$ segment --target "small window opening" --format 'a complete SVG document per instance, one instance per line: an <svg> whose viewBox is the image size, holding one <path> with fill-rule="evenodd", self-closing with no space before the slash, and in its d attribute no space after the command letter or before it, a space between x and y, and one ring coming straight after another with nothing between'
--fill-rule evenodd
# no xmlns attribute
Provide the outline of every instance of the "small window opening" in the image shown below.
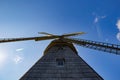
<svg viewBox="0 0 120 80"><path fill-rule="evenodd" d="M57 58L56 61L58 66L63 66L65 62L65 59L63 58Z"/></svg>

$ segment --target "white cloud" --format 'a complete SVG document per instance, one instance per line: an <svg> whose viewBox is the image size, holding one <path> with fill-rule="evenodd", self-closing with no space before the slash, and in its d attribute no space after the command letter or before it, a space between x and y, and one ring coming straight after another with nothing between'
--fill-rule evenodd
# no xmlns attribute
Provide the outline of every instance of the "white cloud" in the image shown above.
<svg viewBox="0 0 120 80"><path fill-rule="evenodd" d="M119 19L116 24L117 27L119 31L116 36L116 37L120 42L120 19Z"/></svg>
<svg viewBox="0 0 120 80"><path fill-rule="evenodd" d="M99 19L97 16L94 20L94 23L97 23Z"/></svg>
<svg viewBox="0 0 120 80"><path fill-rule="evenodd" d="M120 32L120 19L119 19L116 24L116 25Z"/></svg>
<svg viewBox="0 0 120 80"><path fill-rule="evenodd" d="M14 59L14 62L17 64L22 62L23 61L23 57L22 56L16 55Z"/></svg>
<svg viewBox="0 0 120 80"><path fill-rule="evenodd" d="M120 31L119 34L118 32L116 36L119 41L120 41Z"/></svg>
<svg viewBox="0 0 120 80"><path fill-rule="evenodd" d="M15 50L18 52L24 50L22 49L24 48L20 48Z"/></svg>

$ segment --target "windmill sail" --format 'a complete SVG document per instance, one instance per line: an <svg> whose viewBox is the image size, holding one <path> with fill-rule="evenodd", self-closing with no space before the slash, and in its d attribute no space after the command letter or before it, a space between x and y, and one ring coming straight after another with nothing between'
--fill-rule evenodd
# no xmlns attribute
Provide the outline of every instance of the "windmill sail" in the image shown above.
<svg viewBox="0 0 120 80"><path fill-rule="evenodd" d="M57 38L59 37L56 36L44 36L40 37L34 37L22 38L6 38L0 39L0 43L12 42L21 41L33 40L37 41L46 40Z"/></svg>
<svg viewBox="0 0 120 80"><path fill-rule="evenodd" d="M71 38L67 38L64 40L68 40L66 41L71 42L81 46L93 49L106 52L112 53L120 55L120 45L113 44L101 42L94 41L81 39Z"/></svg>

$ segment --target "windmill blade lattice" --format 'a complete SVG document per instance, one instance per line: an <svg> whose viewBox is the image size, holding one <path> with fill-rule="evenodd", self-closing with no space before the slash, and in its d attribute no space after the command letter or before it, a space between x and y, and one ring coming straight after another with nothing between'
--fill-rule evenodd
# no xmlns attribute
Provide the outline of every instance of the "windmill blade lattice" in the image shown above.
<svg viewBox="0 0 120 80"><path fill-rule="evenodd" d="M120 55L120 45L113 44L101 42L94 41L81 39L73 38L66 38L64 39L70 42L74 43L81 46L93 49L102 51L116 54Z"/></svg>

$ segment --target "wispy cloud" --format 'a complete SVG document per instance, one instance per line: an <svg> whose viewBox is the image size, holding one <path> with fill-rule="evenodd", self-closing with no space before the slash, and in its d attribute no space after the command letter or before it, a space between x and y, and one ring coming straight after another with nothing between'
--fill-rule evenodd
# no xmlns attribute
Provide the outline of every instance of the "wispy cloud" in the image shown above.
<svg viewBox="0 0 120 80"><path fill-rule="evenodd" d="M116 25L120 32L120 19L119 19L116 24Z"/></svg>
<svg viewBox="0 0 120 80"><path fill-rule="evenodd" d="M94 21L94 23L98 23L99 21L100 20L106 18L106 16L95 16Z"/></svg>
<svg viewBox="0 0 120 80"><path fill-rule="evenodd" d="M16 55L14 59L14 62L17 64L22 62L23 61L23 57L19 55Z"/></svg>
<svg viewBox="0 0 120 80"><path fill-rule="evenodd" d="M99 22L98 21L98 17L95 17L94 22L95 23Z"/></svg>
<svg viewBox="0 0 120 80"><path fill-rule="evenodd" d="M117 27L119 31L116 36L116 37L120 42L120 19L119 19L116 24Z"/></svg>
<svg viewBox="0 0 120 80"><path fill-rule="evenodd" d="M106 18L108 16L104 15L101 16L94 12L91 14L94 16L94 20L93 21L94 27L97 33L99 39L102 39L102 32L100 26L101 25L99 25L101 20Z"/></svg>
<svg viewBox="0 0 120 80"><path fill-rule="evenodd" d="M20 48L15 50L18 52L24 50L22 49L24 48Z"/></svg>
<svg viewBox="0 0 120 80"><path fill-rule="evenodd" d="M22 50L24 50L24 48L19 48L15 50L16 52L12 58L12 60L13 60L15 64L21 63L22 62L24 58L23 55Z"/></svg>
<svg viewBox="0 0 120 80"><path fill-rule="evenodd" d="M94 23L98 37L100 39L102 39L102 33L99 23L100 19L106 18L104 17L106 16L96 16L94 20Z"/></svg>
<svg viewBox="0 0 120 80"><path fill-rule="evenodd" d="M106 16L101 16L101 20L102 19L106 18Z"/></svg>

